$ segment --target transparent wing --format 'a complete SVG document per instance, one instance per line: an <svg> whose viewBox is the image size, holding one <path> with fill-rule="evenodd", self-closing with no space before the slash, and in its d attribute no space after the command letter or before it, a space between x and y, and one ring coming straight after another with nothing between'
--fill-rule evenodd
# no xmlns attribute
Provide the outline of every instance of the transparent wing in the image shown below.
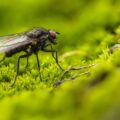
<svg viewBox="0 0 120 120"><path fill-rule="evenodd" d="M33 41L29 39L26 35L22 34L16 34L16 35L2 36L0 38L0 52L4 52L12 48L13 48L23 45L27 44L32 42Z"/></svg>

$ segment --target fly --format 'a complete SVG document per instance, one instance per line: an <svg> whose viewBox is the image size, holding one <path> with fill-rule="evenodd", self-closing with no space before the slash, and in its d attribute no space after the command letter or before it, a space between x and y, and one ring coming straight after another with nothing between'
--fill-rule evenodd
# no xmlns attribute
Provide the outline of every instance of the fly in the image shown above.
<svg viewBox="0 0 120 120"><path fill-rule="evenodd" d="M53 45L57 44L56 40L58 32L56 32L52 30L48 30L41 28L33 28L33 29L23 33L11 35L0 37L0 52L2 52L6 54L0 62L2 62L6 57L10 57L19 52L23 51L26 53L18 57L17 66L16 74L13 83L12 82L11 87L15 84L18 74L19 76L19 71L20 61L22 58L26 58L27 62L26 67L28 66L28 58L33 54L35 54L37 62L39 72L40 76L40 80L42 81L40 70L40 65L38 55L38 51L40 50L45 52L49 52L52 53L52 57L55 59L56 63L61 70L63 70L63 69L60 65L58 61L58 58L57 51L52 48L52 44ZM51 49L46 48L48 47L49 45Z"/></svg>

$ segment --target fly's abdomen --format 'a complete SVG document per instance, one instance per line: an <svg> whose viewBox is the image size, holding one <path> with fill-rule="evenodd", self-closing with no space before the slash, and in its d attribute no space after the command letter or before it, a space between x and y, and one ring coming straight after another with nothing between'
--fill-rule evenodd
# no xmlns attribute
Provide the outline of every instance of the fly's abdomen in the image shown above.
<svg viewBox="0 0 120 120"><path fill-rule="evenodd" d="M28 45L21 45L21 46L10 49L6 51L5 52L6 57L10 57L15 54L22 51L26 50L28 47Z"/></svg>

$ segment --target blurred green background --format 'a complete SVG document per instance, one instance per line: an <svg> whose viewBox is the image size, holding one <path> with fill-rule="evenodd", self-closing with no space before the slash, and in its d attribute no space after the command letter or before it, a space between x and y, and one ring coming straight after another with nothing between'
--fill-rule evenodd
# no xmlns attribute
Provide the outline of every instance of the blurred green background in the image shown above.
<svg viewBox="0 0 120 120"><path fill-rule="evenodd" d="M47 29L52 29L57 31L61 33L58 37L58 44L56 47L62 59L62 65L66 70L69 66L74 65L79 66L94 63L98 65L88 70L92 73L88 76L81 76L73 82L67 82L60 87L54 89L53 84L61 77L62 72L58 70L56 66L50 57L43 55L42 60L41 67L43 82L39 82L39 77L36 69L37 65L33 56L30 60L30 65L28 70L25 70L24 65L25 61L24 59L21 65L21 71L16 84L12 89L9 89L10 82L13 80L15 73L15 68L16 56L6 60L0 66L0 120L74 120L119 120L120 118L119 109L120 111L120 94L119 90L120 82L119 83L120 77L119 75L120 71L119 67L120 65L120 51L117 51L115 54L111 55L108 54L108 48L117 42L115 41L116 37L110 33L113 31L119 34L120 32L119 24L120 22L120 0L0 0L0 36L22 32L30 29L33 27L43 27ZM92 86L91 85L94 81L97 83ZM70 77L71 74L67 76Z"/></svg>
<svg viewBox="0 0 120 120"><path fill-rule="evenodd" d="M33 27L43 27L49 29L53 29L60 32L62 34L59 36L58 45L59 51L61 51L64 49L70 49L79 48L83 46L83 44L92 45L94 50L94 46L100 44L103 38L106 34L106 32L105 28L108 27L114 29L115 25L119 23L120 17L119 0L76 0L72 1L66 0L59 0L61 1L55 0L21 0L19 1L15 0L7 1L9 0L5 0L0 2L0 35L4 35L14 33L22 32L27 30ZM89 49L84 47L83 49Z"/></svg>

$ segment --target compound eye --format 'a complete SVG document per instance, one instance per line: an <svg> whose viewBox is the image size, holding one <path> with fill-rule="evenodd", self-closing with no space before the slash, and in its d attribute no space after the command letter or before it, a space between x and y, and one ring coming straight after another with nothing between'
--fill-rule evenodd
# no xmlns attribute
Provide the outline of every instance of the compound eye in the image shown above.
<svg viewBox="0 0 120 120"><path fill-rule="evenodd" d="M54 39L56 38L56 32L52 30L49 31L51 37Z"/></svg>

